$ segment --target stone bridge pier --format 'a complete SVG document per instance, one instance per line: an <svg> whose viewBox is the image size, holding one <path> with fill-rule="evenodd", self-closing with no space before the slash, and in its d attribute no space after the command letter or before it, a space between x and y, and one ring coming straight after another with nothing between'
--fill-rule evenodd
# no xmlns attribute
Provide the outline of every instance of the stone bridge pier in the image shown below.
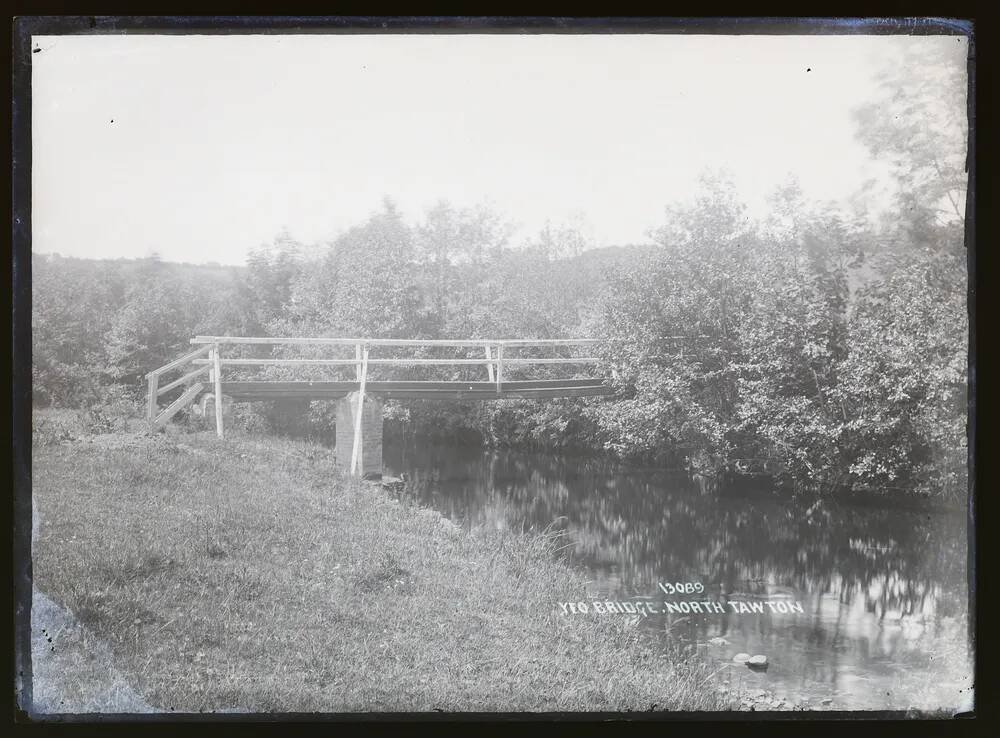
<svg viewBox="0 0 1000 738"><path fill-rule="evenodd" d="M380 478L382 473L383 423L383 402L378 398L366 393L363 401L362 410L359 455L358 476L370 478ZM352 392L337 402L336 411L336 435L335 454L338 464L344 469L350 471L357 427L358 399L359 392Z"/></svg>

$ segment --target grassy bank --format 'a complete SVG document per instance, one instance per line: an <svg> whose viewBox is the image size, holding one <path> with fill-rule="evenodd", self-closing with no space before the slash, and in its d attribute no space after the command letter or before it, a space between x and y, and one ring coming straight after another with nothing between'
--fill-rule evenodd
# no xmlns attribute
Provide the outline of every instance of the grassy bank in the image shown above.
<svg viewBox="0 0 1000 738"><path fill-rule="evenodd" d="M221 441L206 433L150 437L121 433L34 444L33 491L42 522L33 556L36 587L77 616L83 627L107 645L115 668L142 699L158 709L188 712L241 708L253 711L455 710L500 711L719 709L708 675L698 664L678 663L653 650L624 619L561 615L557 602L586 600L587 581L555 559L552 539L485 531L468 535L434 512L395 501L374 484L353 482L340 476L328 450L302 443L249 436Z"/></svg>

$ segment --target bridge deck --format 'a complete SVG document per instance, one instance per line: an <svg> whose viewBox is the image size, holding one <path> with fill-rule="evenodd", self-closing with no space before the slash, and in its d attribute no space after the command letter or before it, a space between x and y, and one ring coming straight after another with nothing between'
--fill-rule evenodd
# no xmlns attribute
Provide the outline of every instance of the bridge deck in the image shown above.
<svg viewBox="0 0 1000 738"><path fill-rule="evenodd" d="M224 438L224 396L239 401L261 401L291 399L314 400L337 400L356 393L357 401L350 413L353 427L350 454L344 461L354 475L363 469L364 399L369 394L381 399L484 401L503 399L546 399L607 396L615 393L603 378L587 377L581 378L510 380L507 372L513 367L517 374L534 365L574 367L569 372L601 372L580 367L603 365L601 357L573 355L601 342L596 339L493 339L441 340L289 337L196 336L190 342L200 347L148 373L146 415L152 429L160 428L207 390L214 398L216 434ZM280 367L339 367L341 372L353 367L354 381L268 381L243 374L245 381L234 380L232 367ZM482 381L371 380L370 367L375 367L378 378L387 367L446 366L480 367ZM283 350L267 357L231 347L245 345L284 346ZM165 408L161 407L161 397L178 390L182 393ZM296 355L295 346L311 346L309 356ZM451 349L449 357L434 352L441 347ZM200 406L203 411L210 395L204 394ZM174 372L181 375L161 381ZM338 415L346 408L338 404Z"/></svg>
<svg viewBox="0 0 1000 738"><path fill-rule="evenodd" d="M477 400L515 399L543 399L565 397L605 396L613 394L613 389L598 378L506 381L497 386L496 382L386 381L366 381L365 392L388 399ZM238 401L294 399L338 399L360 390L360 381L222 381L221 393Z"/></svg>

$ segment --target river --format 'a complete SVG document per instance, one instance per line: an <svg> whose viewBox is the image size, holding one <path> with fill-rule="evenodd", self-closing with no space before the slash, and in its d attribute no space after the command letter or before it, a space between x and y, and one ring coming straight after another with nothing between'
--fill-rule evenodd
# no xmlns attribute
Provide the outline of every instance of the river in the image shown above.
<svg viewBox="0 0 1000 738"><path fill-rule="evenodd" d="M578 600L646 601L662 610L665 602L706 601L723 603L726 613L661 613L639 619L653 647L692 649L717 666L721 677L742 694L765 690L794 704L856 710L968 708L971 680L967 642L966 520L963 514L832 503L816 506L764 494L718 494L676 472L628 467L606 459L440 445L388 443L384 451L385 473L406 478L404 494L470 529L478 527L562 531L570 563L587 571L591 587ZM767 671L755 671L732 660L740 652L768 657ZM704 594L667 595L664 588L700 583ZM764 603L764 612L739 613L735 601Z"/></svg>

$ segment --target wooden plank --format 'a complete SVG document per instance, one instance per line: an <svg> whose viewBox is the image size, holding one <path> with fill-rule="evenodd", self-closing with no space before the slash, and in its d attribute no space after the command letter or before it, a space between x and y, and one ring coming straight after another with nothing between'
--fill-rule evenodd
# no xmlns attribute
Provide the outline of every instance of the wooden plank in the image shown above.
<svg viewBox="0 0 1000 738"><path fill-rule="evenodd" d="M156 416L158 408L157 399L159 393L157 389L158 379L158 375L150 373L147 377L148 385L147 408L147 419L151 424Z"/></svg>
<svg viewBox="0 0 1000 738"><path fill-rule="evenodd" d="M356 365L355 359L226 359L221 361L221 366L269 366L292 365ZM191 362L197 364L211 365L215 363L210 360L199 360Z"/></svg>
<svg viewBox="0 0 1000 738"><path fill-rule="evenodd" d="M340 366L357 365L355 359L226 359L221 362L223 366L267 366L290 365ZM367 363L373 365L407 366L414 365L472 365L481 366L491 363L484 359L446 359L400 358L398 359L369 359ZM200 364L211 365L211 360L195 360L193 364Z"/></svg>
<svg viewBox="0 0 1000 738"><path fill-rule="evenodd" d="M226 396L237 402L296 400L335 400L347 397L350 393L346 391L324 390L313 390L306 392L290 391L283 393L260 393L251 391L231 393L226 393Z"/></svg>
<svg viewBox="0 0 1000 738"><path fill-rule="evenodd" d="M351 392L360 389L360 383L355 381L250 381L222 381L222 391L225 396L248 391L274 392L323 390ZM366 392L410 389L415 390L475 390L496 391L496 382L469 381L377 380L366 380ZM602 378L593 377L589 378L506 381L502 385L504 390L535 389L562 387L596 386L603 384Z"/></svg>
<svg viewBox="0 0 1000 738"><path fill-rule="evenodd" d="M507 347L548 346L556 346L563 345L572 346L595 345L601 342L601 339L507 339L498 341L491 341L491 343L500 343Z"/></svg>
<svg viewBox="0 0 1000 738"><path fill-rule="evenodd" d="M203 383L197 383L189 388L154 419L153 423L154 427L159 427L163 425L180 410L188 405L204 388Z"/></svg>
<svg viewBox="0 0 1000 738"><path fill-rule="evenodd" d="M198 357L207 353L211 350L211 346L205 346L161 367L146 375L148 377L152 375L157 376L161 375L166 372L190 362Z"/></svg>
<svg viewBox="0 0 1000 738"><path fill-rule="evenodd" d="M452 365L473 365L477 366L488 365L492 363L484 359L439 359L417 358L387 358L383 359L371 359L367 362L372 365L408 366L413 365L439 365L443 366Z"/></svg>
<svg viewBox="0 0 1000 738"><path fill-rule="evenodd" d="M359 389L359 382L353 381L223 381L222 386L223 393L228 395L243 391L251 390L276 391L317 389L353 391Z"/></svg>
<svg viewBox="0 0 1000 738"><path fill-rule="evenodd" d="M603 386L581 387L549 388L534 390L489 391L475 390L470 391L460 390L395 390L378 392L379 396L386 399L468 400L525 399L546 399L564 397L608 396L614 394L614 388Z"/></svg>
<svg viewBox="0 0 1000 738"><path fill-rule="evenodd" d="M615 394L614 388L606 385L596 385L580 387L565 387L547 388L534 390L530 389L518 390L502 390L501 395L506 398L539 399L549 398L570 397L609 396Z"/></svg>
<svg viewBox="0 0 1000 738"><path fill-rule="evenodd" d="M264 366L295 365L338 366L358 365L354 359L224 359L221 366ZM482 359L438 359L416 358L384 358L368 360L369 365L403 366L432 365L448 366L453 365L494 366L498 361ZM505 364L527 365L556 364L592 364L599 363L600 359L596 357L582 357L578 358L524 358L504 359ZM192 361L195 365L209 365L213 363L210 359ZM497 353L503 353L500 347Z"/></svg>
<svg viewBox="0 0 1000 738"><path fill-rule="evenodd" d="M603 380L599 377L590 377L586 378L562 379L528 380L504 380L501 388L505 390L560 387L589 386L594 386L603 384ZM488 388L484 383L483 389Z"/></svg>
<svg viewBox="0 0 1000 738"><path fill-rule="evenodd" d="M483 344L483 339L457 340L423 340L389 339L341 338L318 338L296 337L287 338L277 337L225 337L199 336L190 340L192 344L212 343L229 344L303 345L354 345L359 344L377 346L407 346L411 347L434 346L465 347L479 347Z"/></svg>
<svg viewBox="0 0 1000 738"><path fill-rule="evenodd" d="M157 396L162 395L171 390L186 383L209 370L209 366L203 366L189 373L174 381L158 389Z"/></svg>
<svg viewBox="0 0 1000 738"><path fill-rule="evenodd" d="M582 357L578 358L517 358L505 359L504 363L509 365L552 364L588 364L599 363L600 359L596 357Z"/></svg>
<svg viewBox="0 0 1000 738"><path fill-rule="evenodd" d="M220 350L217 344L212 349L214 366L213 370L214 380L214 385L216 425L217 435L220 439L224 437L223 418L223 397L221 389L221 371Z"/></svg>
<svg viewBox="0 0 1000 738"><path fill-rule="evenodd" d="M353 477L358 475L358 466L361 461L362 453L361 435L363 427L363 410L365 395L365 387L367 376L368 355L369 351L368 347L364 345L362 352L360 385L358 390L357 411L352 451L351 466L350 472Z"/></svg>
<svg viewBox="0 0 1000 738"><path fill-rule="evenodd" d="M370 391L366 390L366 395L377 396L384 399L468 400L525 399L538 399L568 397L608 396L614 394L614 389L605 385L592 385L594 386L508 390L503 390L498 393L495 389L485 390L421 390L409 389ZM310 400L334 400L346 397L351 393L346 390L334 390L314 389L312 390L290 390L283 392L259 392L251 390L224 393L235 401L272 401L293 399Z"/></svg>
<svg viewBox="0 0 1000 738"><path fill-rule="evenodd" d="M221 336L197 336L189 341L193 344L246 344L291 345L295 344L330 345L343 345L366 344L371 346L424 347L440 346L455 347L481 347L484 343L517 346L589 345L599 343L601 339L472 339L452 340L386 339L340 338L284 337L243 337Z"/></svg>
<svg viewBox="0 0 1000 738"><path fill-rule="evenodd" d="M495 382L494 366L492 362L491 350L489 344L484 346L486 358L491 361L488 365L488 378L490 382Z"/></svg>
<svg viewBox="0 0 1000 738"><path fill-rule="evenodd" d="M496 392L499 394L501 390L501 386L503 379L503 370L504 360L503 356L504 350L504 345L500 344L497 348L497 361L495 370L496 374Z"/></svg>

